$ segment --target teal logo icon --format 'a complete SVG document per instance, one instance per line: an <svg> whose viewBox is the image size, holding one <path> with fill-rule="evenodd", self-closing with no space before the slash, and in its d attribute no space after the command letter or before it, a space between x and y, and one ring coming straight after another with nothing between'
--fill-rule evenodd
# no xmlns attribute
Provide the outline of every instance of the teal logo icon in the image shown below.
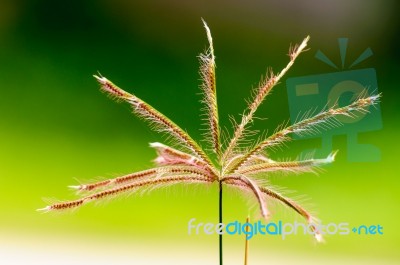
<svg viewBox="0 0 400 265"><path fill-rule="evenodd" d="M318 50L314 57L323 62L336 69L337 71L329 73L298 77L288 79L286 83L288 95L291 123L295 123L301 115L311 112L318 112L324 109L331 107L335 104L339 106L347 105L356 99L361 95L368 96L379 94L375 69L371 68L353 70L353 67L372 56L372 50L368 48L353 62L346 69L346 54L348 42L348 38L338 38L341 61L341 67L339 67L330 60L324 53ZM372 144L368 143L360 143L358 138L360 133L378 130L382 128L382 122L380 109L380 105L368 108L369 113L359 113L356 118L346 117L340 117L337 119L343 126L336 126L330 130L323 131L319 134L307 135L295 135L293 139L303 139L321 137L322 141L320 147L312 149L316 157L324 157L332 152L333 136L340 135L346 135L347 139L347 160L351 162L364 162L379 161L381 157L380 150Z"/></svg>

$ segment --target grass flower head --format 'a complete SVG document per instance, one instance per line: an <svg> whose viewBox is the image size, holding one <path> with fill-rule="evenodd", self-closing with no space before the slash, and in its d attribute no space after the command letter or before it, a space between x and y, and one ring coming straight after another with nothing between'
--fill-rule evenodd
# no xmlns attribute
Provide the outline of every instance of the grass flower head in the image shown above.
<svg viewBox="0 0 400 265"><path fill-rule="evenodd" d="M300 205L268 185L262 184L268 173L278 171L286 171L299 173L312 171L317 168L333 162L335 158L336 151L325 158L280 162L272 160L265 152L289 140L292 134L314 134L319 133L321 129L327 129L331 126L340 126L341 124L337 117L344 116L354 117L359 113L367 112L369 106L374 105L379 100L379 96L361 97L350 104L342 107L335 105L322 111L312 117L306 117L291 125L283 128L279 128L273 133L264 137L247 147L243 147L256 111L268 95L292 66L297 58L306 48L310 37L306 37L299 45L289 48L289 61L285 68L276 74L271 72L260 84L255 92L239 122L235 124L233 133L229 139L223 139L219 122L215 71L216 67L212 35L207 25L203 20L209 44L208 49L199 56L200 65L201 87L207 127L206 139L209 146L203 149L189 134L170 119L153 107L135 95L120 88L105 77L98 75L94 76L100 85L101 90L113 98L125 102L131 106L134 114L150 124L151 128L168 136L173 140L171 145L156 142L149 145L156 151L155 167L116 178L70 187L78 191L81 197L76 200L52 204L40 210L45 211L57 211L76 208L88 203L110 197L133 192L146 188L163 187L170 184L185 183L218 183L220 187L220 196L222 196L222 186L231 186L244 192L252 194L258 203L260 213L265 219L269 216L267 201L272 200L280 202L299 214L313 227L316 218ZM315 230L315 236L318 241L322 240L321 235Z"/></svg>

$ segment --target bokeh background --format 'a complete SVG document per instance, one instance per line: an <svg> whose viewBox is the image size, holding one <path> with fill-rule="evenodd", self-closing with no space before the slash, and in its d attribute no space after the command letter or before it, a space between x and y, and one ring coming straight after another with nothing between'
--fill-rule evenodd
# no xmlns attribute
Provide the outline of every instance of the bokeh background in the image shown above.
<svg viewBox="0 0 400 265"><path fill-rule="evenodd" d="M47 205L43 198L74 199L75 195L66 186L83 181L116 176L150 167L155 156L147 143L164 140L131 114L128 105L115 103L100 92L92 75L98 71L125 89L138 95L173 119L196 139L201 139L199 80L197 55L205 49L207 44L201 17L207 21L213 33L217 60L217 77L221 124L231 129L228 116L241 114L251 89L257 85L269 65L277 72L286 64L289 45L300 42L306 35L311 35L310 50L302 55L285 78L338 71L313 58L319 48L336 63L341 62L336 38L349 37L348 60L352 61L369 46L375 53L355 69L376 68L379 90L383 95L381 106L383 130L359 134L360 142L376 145L383 155L379 162L351 163L346 160L346 136L334 137L334 148L341 150L335 163L317 176L310 174L294 176L271 175L273 184L285 187L311 199L304 204L314 210L324 223L347 222L351 225L380 225L384 227L384 235L327 236L325 244L315 244L310 236L293 236L283 240L277 237L255 237L250 242L250 264L398 264L400 239L398 224L400 196L397 164L399 117L398 85L399 61L399 5L395 0L375 1L319 1L315 0L303 1L217 1L101 1L0 0L0 264L218 264L218 236L187 235L187 222L194 217L200 222L217 222L217 187L172 186L166 189L122 198L98 205L90 204L72 213L56 214L40 214L34 210ZM290 116L284 79L256 115L268 120L257 120L255 126L260 129L271 130ZM232 190L225 190L224 212L226 221L245 220L247 215L257 219L257 209L247 198ZM244 239L240 236L224 236L224 257L226 264L242 264ZM288 147L270 154L274 158L294 158L302 149L318 146L319 139L292 142ZM271 209L275 214L272 220L301 221L285 207L277 205Z"/></svg>

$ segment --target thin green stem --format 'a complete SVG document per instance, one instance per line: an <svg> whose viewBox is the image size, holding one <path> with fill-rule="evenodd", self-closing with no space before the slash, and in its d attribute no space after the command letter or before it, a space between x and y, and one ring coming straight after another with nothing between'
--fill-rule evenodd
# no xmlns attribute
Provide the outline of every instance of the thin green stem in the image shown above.
<svg viewBox="0 0 400 265"><path fill-rule="evenodd" d="M222 224L222 198L223 200L222 193L222 181L219 181L219 223ZM222 233L220 233L219 236L219 264L222 265L223 265L223 252L222 245L223 247L222 240Z"/></svg>

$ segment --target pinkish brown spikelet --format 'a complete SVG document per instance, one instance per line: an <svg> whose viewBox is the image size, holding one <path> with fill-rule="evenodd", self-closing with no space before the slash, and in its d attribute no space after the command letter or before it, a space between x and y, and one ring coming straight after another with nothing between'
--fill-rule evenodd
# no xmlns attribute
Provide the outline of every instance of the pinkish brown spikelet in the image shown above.
<svg viewBox="0 0 400 265"><path fill-rule="evenodd" d="M245 135L246 127L253 119L254 114L265 98L275 86L279 81L287 72L290 69L298 55L306 48L309 37L306 37L300 45L289 54L291 54L289 62L285 68L280 71L277 75L274 75L271 70L269 76L262 84L258 91L255 95L253 100L250 104L246 114L242 116L242 119L240 124L236 126L234 134L229 143L226 149L223 154L223 160L227 160L232 156L235 149L240 141Z"/></svg>
<svg viewBox="0 0 400 265"><path fill-rule="evenodd" d="M302 172L307 172L312 171L313 168L332 163L334 161L337 151L335 151L323 159L311 159L299 161L277 162L269 162L259 163L247 166L244 166L239 169L235 171L235 173L244 174L257 174L261 173L279 171L283 170L287 170L295 172L297 171Z"/></svg>
<svg viewBox="0 0 400 265"><path fill-rule="evenodd" d="M240 183L244 186L251 190L258 202L260 207L261 215L265 218L269 217L268 216L268 212L266 207L264 198L260 189L258 185L252 180L244 175L237 175L233 176L228 176L223 178L222 181L228 183Z"/></svg>
<svg viewBox="0 0 400 265"><path fill-rule="evenodd" d="M216 69L212 37L210 30L205 21L203 19L203 23L206 30L207 36L209 43L209 48L204 54L200 54L199 58L200 60L200 74L203 81L201 88L203 92L204 96L203 102L205 106L207 116L206 120L208 124L209 128L208 133L209 141L212 147L212 151L217 155L218 159L220 159L221 153L220 132L218 111L217 98L216 88L215 67Z"/></svg>
<svg viewBox="0 0 400 265"><path fill-rule="evenodd" d="M103 188L112 186L116 186L148 178L165 175L170 176L178 174L185 174L183 173L195 174L209 178L216 178L210 172L196 167L187 166L181 165L183 166L171 166L159 167L138 172L111 179L94 183L88 184L84 184L77 186L69 186L79 191L87 191L98 190L99 188Z"/></svg>
<svg viewBox="0 0 400 265"><path fill-rule="evenodd" d="M213 172L213 168L206 163L202 160L197 157L178 150L160 143L150 143L150 147L156 149L158 156L154 161L159 165L179 165L179 164L198 167L200 169L207 170Z"/></svg>
<svg viewBox="0 0 400 265"><path fill-rule="evenodd" d="M101 85L101 89L106 92L110 95L115 97L118 98L129 98L131 95L118 87L106 78L101 76L93 75L96 79Z"/></svg>
<svg viewBox="0 0 400 265"><path fill-rule="evenodd" d="M275 133L261 141L245 154L242 156L235 167L233 167L231 172L234 172L246 163L251 157L251 156L256 155L263 151L269 147L273 146L278 145L289 139L287 135L294 133L314 133L319 132L318 130L319 128L326 129L330 125L329 120L332 119L339 115L348 116L354 114L358 112L363 112L368 105L369 104L376 104L379 100L379 96L373 96L368 99L359 99L349 105L339 108L331 108L316 115L310 118L301 121L283 129ZM336 119L332 126L342 125ZM324 126L320 127L322 123Z"/></svg>
<svg viewBox="0 0 400 265"><path fill-rule="evenodd" d="M113 196L132 191L147 186L161 185L161 187L164 185L179 183L212 183L214 180L208 177L200 175L194 174L187 175L173 176L168 177L145 180L134 182L130 184L119 186L109 189L92 194L84 197L78 200L60 203L53 204L37 211L58 211L76 208L81 206L85 203L91 201L98 200Z"/></svg>
<svg viewBox="0 0 400 265"><path fill-rule="evenodd" d="M65 202L57 203L56 203L52 205L44 207L46 208L38 209L37 211L47 212L52 211L66 210L76 208L80 206L84 203L85 199L84 198L78 200Z"/></svg>

